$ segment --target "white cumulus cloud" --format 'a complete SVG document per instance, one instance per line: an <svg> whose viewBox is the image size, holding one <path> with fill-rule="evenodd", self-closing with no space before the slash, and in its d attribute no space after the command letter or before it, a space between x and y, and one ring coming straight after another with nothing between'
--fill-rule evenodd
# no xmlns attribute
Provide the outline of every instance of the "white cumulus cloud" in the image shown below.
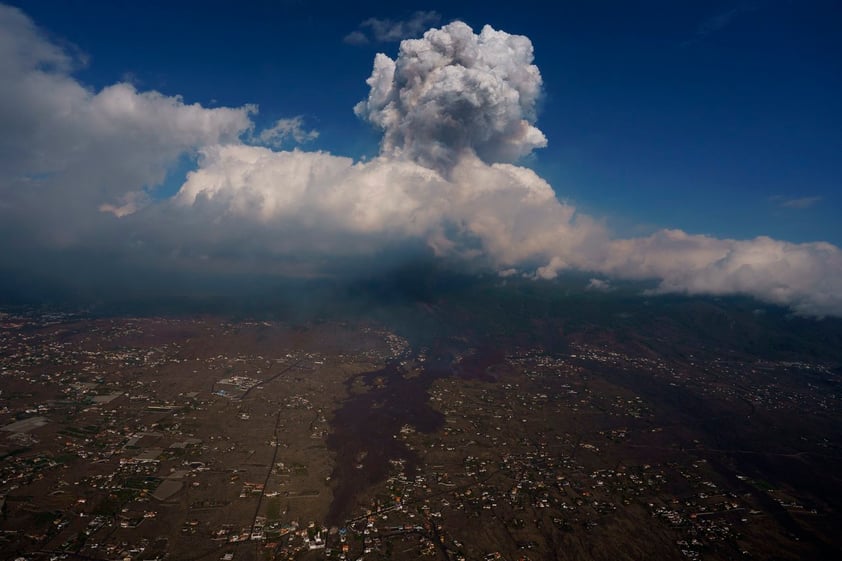
<svg viewBox="0 0 842 561"><path fill-rule="evenodd" d="M29 18L16 8L0 5L0 178L0 195L4 203L0 221L35 230L34 234L60 241L74 237L73 226L99 208L112 209L118 214L132 209L125 204L142 199L140 193L161 183L171 165L182 155L205 145L235 141L251 124L249 117L252 107L207 109L197 104L187 104L179 96L168 96L153 91L139 92L129 83L117 83L97 91L87 88L71 75L79 60L46 39Z"/></svg>
<svg viewBox="0 0 842 561"><path fill-rule="evenodd" d="M665 229L639 238L617 239L603 222L559 200L551 186L531 169L516 165L518 159L547 142L535 123L542 82L529 39L485 27L478 33L460 21L426 32L422 38L402 42L396 59L380 54L375 57L368 98L355 107L357 114L384 131L380 156L363 162L325 152L277 149L284 141L305 142L316 138L298 117L281 121L254 136L253 106L211 109L154 91L140 91L122 81L98 91L85 87L72 74L80 59L52 43L17 9L0 6L0 251L18 247L105 248L129 260L141 252L145 261L172 264L188 258L210 267L243 263L270 272L287 259L320 264L335 257L376 256L385 249L424 245L437 254L485 265L505 277L518 274L548 280L567 270L592 272L591 290L612 288L614 279L655 279L659 291L695 294L745 294L811 315L842 315L842 253L838 247L822 242L797 244L760 237L750 240L729 240ZM183 155L197 154L197 163L175 196L160 201L153 192Z"/></svg>
<svg viewBox="0 0 842 561"><path fill-rule="evenodd" d="M425 30L430 26L439 22L441 17L436 11L416 11L407 20L396 20L385 18L370 18L362 22L358 29L345 36L344 41L349 44L356 45L362 45L371 42L392 42L416 36Z"/></svg>
<svg viewBox="0 0 842 561"><path fill-rule="evenodd" d="M319 135L318 131L312 129L308 130L304 128L304 119L300 116L295 117L280 119L272 126L264 129L253 139L258 143L276 148L280 148L291 143L298 144L302 144L316 140Z"/></svg>

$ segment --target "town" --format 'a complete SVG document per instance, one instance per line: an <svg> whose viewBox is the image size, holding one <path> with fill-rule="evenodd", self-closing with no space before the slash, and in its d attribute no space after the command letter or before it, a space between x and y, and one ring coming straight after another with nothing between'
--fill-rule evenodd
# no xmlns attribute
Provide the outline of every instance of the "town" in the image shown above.
<svg viewBox="0 0 842 561"><path fill-rule="evenodd" d="M688 357L681 360L578 341L565 354L532 347L511 349L487 359L481 347L451 344L447 351L413 347L407 339L380 326L325 322L302 327L267 321L230 321L213 318L104 318L18 309L0 314L0 557L11 559L418 559L466 560L643 557L700 559L767 558L770 551L793 560L813 550L815 534L829 540L840 515L814 491L766 479L753 460L775 458L834 462L840 451L832 433L801 430L804 426L839 423L842 402L836 375L825 363ZM747 448L743 437L765 428L782 412L803 412L772 440Z"/></svg>

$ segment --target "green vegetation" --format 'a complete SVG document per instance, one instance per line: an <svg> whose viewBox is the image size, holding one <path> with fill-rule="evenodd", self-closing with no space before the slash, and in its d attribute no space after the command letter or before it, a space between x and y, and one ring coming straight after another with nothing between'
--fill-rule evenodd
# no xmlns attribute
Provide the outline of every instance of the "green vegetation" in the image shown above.
<svg viewBox="0 0 842 561"><path fill-rule="evenodd" d="M139 490L153 490L160 484L161 480L160 478L148 476L149 477L130 477L124 482L124 486L126 489Z"/></svg>
<svg viewBox="0 0 842 561"><path fill-rule="evenodd" d="M277 497L272 497L268 499L266 510L266 516L269 521L275 521L279 520L280 516L280 499Z"/></svg>
<svg viewBox="0 0 842 561"><path fill-rule="evenodd" d="M54 459L57 463L64 464L68 464L74 462L78 460L78 456L72 453L62 453L57 455Z"/></svg>
<svg viewBox="0 0 842 561"><path fill-rule="evenodd" d="M99 431L99 427L92 425L88 425L83 427L68 426L59 431L59 435L60 434L67 436L75 437L79 438L91 436L97 434Z"/></svg>

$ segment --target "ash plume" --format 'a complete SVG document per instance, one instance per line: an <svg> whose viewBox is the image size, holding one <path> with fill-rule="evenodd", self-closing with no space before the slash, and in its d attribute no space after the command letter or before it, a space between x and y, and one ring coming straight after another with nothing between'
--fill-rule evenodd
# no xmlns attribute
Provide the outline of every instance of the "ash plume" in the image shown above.
<svg viewBox="0 0 842 561"><path fill-rule="evenodd" d="M295 120L279 120L269 131L255 131L256 106L210 109L178 97L119 83L95 91L78 81L73 70L85 61L49 39L21 10L0 5L0 232L0 268L22 279L37 270L60 280L83 265L90 276L113 279L115 290L141 277L124 271L149 270L150 283L167 284L168 271L185 272L187 279L220 272L314 277L344 270L376 270L407 252L435 256L508 277L551 279L566 271L579 271L605 282L620 279L656 281L656 292L723 295L740 294L788 307L803 315L842 315L842 250L828 242L790 243L761 236L750 240L723 239L664 229L645 237L617 238L605 223L560 200L549 183L516 161L548 141L535 125L542 84L529 38L485 27L478 33L460 21L427 31L422 38L402 41L396 59L378 53L368 83L371 93L353 109L359 116L383 131L380 155L366 162L321 151L281 150L270 146L301 128ZM168 172L186 157L196 157L194 168L172 197L158 192Z"/></svg>
<svg viewBox="0 0 842 561"><path fill-rule="evenodd" d="M536 117L536 104L541 92L542 79L539 70L533 63L533 48L528 38L510 34L485 26L478 35L466 24L456 21L441 28L427 31L422 38L403 41L395 61L382 53L376 56L372 76L366 81L371 89L369 97L354 108L356 113L383 130L382 155L391 158L406 158L446 173L467 153L474 153L487 163L512 162L538 148L546 146L546 137L534 124Z"/></svg>

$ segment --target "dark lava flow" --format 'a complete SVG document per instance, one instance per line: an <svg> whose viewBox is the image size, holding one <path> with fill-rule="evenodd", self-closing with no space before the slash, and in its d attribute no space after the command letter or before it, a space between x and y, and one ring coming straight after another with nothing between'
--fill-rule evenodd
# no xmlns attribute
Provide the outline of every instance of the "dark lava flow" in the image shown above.
<svg viewBox="0 0 842 561"><path fill-rule="evenodd" d="M429 405L429 390L435 379L456 374L466 377L484 377L488 367L502 361L505 355L499 350L483 349L462 361L456 369L453 365L453 354L445 349L429 354L420 375L409 378L403 376L403 368L398 360L391 361L382 369L352 376L346 383L349 393L356 380L360 380L368 387L365 392L351 395L336 413L332 422L332 432L327 441L328 446L336 453L335 466L332 477L335 483L333 499L327 517L328 524L341 525L354 508L356 496L365 489L386 479L390 472L390 460L404 460L408 475L415 471L422 460L396 436L404 425L409 425L422 433L433 433L444 425L444 416Z"/></svg>

